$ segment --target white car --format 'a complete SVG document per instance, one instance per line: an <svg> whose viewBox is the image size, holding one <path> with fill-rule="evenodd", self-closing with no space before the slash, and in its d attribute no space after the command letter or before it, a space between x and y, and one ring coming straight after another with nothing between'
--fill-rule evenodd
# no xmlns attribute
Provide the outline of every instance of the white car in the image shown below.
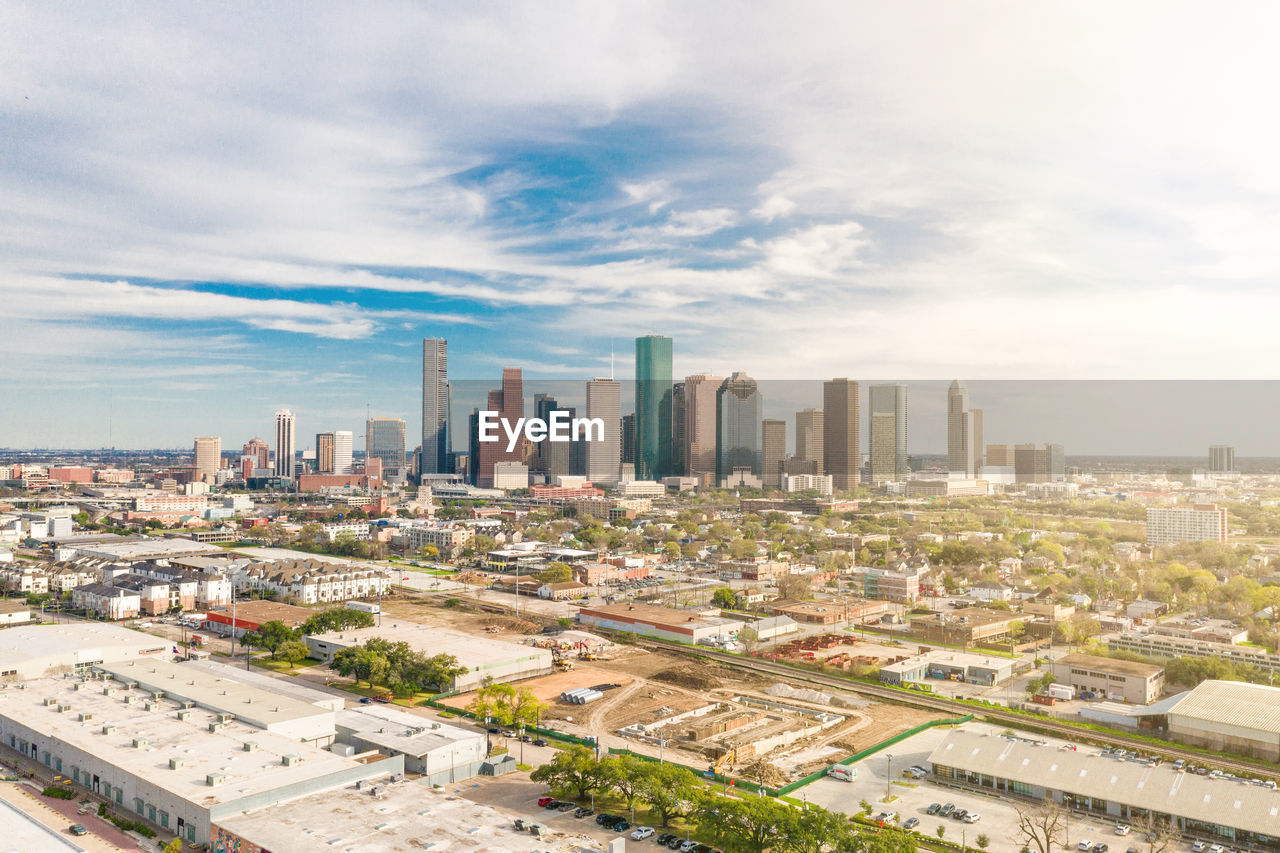
<svg viewBox="0 0 1280 853"><path fill-rule="evenodd" d="M1131 831L1131 827L1126 824L1120 824L1115 827L1114 834L1118 836L1127 836Z"/></svg>
<svg viewBox="0 0 1280 853"><path fill-rule="evenodd" d="M1079 842L1076 849L1082 853L1092 850L1094 843L1090 840L1085 839Z"/></svg>
<svg viewBox="0 0 1280 853"><path fill-rule="evenodd" d="M1194 853L1202 853L1206 850L1207 846L1205 842L1197 840L1192 844L1191 848Z"/></svg>
<svg viewBox="0 0 1280 853"><path fill-rule="evenodd" d="M970 812L964 817L964 822L970 824L976 823L980 820L981 816L978 812Z"/></svg>
<svg viewBox="0 0 1280 853"><path fill-rule="evenodd" d="M632 831L630 837L634 840L643 840L655 835L655 830L651 827L645 826L641 826Z"/></svg>

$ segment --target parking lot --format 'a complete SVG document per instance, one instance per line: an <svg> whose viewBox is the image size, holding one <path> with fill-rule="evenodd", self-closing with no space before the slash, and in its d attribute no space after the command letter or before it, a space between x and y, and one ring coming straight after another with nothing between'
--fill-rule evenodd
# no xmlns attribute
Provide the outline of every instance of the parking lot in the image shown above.
<svg viewBox="0 0 1280 853"><path fill-rule="evenodd" d="M975 839L983 833L990 839L988 850L994 853L1018 853L1024 843L1017 833L1017 811L1012 801L991 795L942 786L926 780L911 780L903 777L901 771L913 765L928 766L928 756L945 737L949 729L937 726L856 764L857 777L852 783L826 777L794 792L792 796L834 811L853 814L860 812L860 801L865 800L872 806L872 815L888 810L896 812L898 826L915 817L919 822L914 831L936 838L938 826L944 827L944 839L974 846ZM1068 845L1071 850L1082 840L1108 843L1111 853L1124 853L1140 836L1119 837L1114 835L1115 824L1077 818L1073 816L1068 825ZM979 813L980 819L972 824L926 813L932 803L951 804L956 808ZM966 730L1000 732L1000 728L979 724L967 724ZM887 804L883 802L887 788L895 799ZM891 764L893 779L889 777Z"/></svg>

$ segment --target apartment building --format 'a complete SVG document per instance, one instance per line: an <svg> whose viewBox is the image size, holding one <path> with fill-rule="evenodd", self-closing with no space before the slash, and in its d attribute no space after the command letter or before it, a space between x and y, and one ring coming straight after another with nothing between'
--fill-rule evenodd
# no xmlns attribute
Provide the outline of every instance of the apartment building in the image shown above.
<svg viewBox="0 0 1280 853"><path fill-rule="evenodd" d="M405 528L400 533L405 549L416 552L429 545L436 547L442 556L452 556L464 549L474 539L475 530L470 527L438 526L414 526Z"/></svg>
<svg viewBox="0 0 1280 853"><path fill-rule="evenodd" d="M1226 510L1214 504L1197 504L1189 506L1151 507L1147 508L1147 545L1168 545L1186 542L1203 541L1226 542L1228 531Z"/></svg>
<svg viewBox="0 0 1280 853"><path fill-rule="evenodd" d="M1219 657L1235 663L1252 665L1269 672L1280 672L1280 657L1258 647L1225 644L1208 640L1130 632L1106 640L1109 650L1121 650L1159 659L1182 657Z"/></svg>
<svg viewBox="0 0 1280 853"><path fill-rule="evenodd" d="M390 578L382 570L372 567L362 567L352 564L328 562L315 559L306 559L257 563L236 567L231 570L231 579L236 590L271 590L281 597L303 604L338 602L375 596L390 591Z"/></svg>

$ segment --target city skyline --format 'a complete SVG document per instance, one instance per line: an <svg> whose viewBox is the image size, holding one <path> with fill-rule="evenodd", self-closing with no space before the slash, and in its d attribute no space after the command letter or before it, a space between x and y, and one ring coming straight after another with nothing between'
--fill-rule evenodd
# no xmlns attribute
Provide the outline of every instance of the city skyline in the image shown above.
<svg viewBox="0 0 1280 853"><path fill-rule="evenodd" d="M540 9L536 27L489 10L435 9L382 25L376 12L262 10L249 31L209 9L160 18L143 33L102 10L42 14L16 5L0 38L0 124L11 147L1 163L0 356L0 392L27 405L0 413L0 445L154 446L252 421L282 405L328 425L358 426L366 409L413 420L418 337L449 337L453 375L479 379L518 362L531 378L609 375L612 348L618 375L631 375L635 330L656 331L679 340L675 375L741 370L758 379L846 376L909 382L953 373L969 379L1268 378L1277 359L1267 320L1280 304L1273 286L1276 123L1265 110L1246 108L1270 64L1269 26L1254 16L1154 16L1138 7L1113 8L1103 29L1077 6L939 8L928 28L903 9L853 4L796 10L734 9L745 38L724 43L714 9ZM192 416L236 377L226 421L202 425ZM221 59L174 77L168 49L175 44ZM1191 72L1182 45L1195 42L1207 53ZM1221 305L1223 326L1208 325L1203 305ZM888 346L889 329L918 331ZM910 39L906 57L885 32Z"/></svg>

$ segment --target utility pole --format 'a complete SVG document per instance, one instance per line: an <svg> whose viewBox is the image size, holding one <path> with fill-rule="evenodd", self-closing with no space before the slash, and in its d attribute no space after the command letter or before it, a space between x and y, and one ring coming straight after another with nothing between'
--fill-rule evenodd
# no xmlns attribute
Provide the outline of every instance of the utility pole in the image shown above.
<svg viewBox="0 0 1280 853"><path fill-rule="evenodd" d="M892 771L892 765L893 755L886 753L887 763L886 786L885 802L888 802L891 795Z"/></svg>

